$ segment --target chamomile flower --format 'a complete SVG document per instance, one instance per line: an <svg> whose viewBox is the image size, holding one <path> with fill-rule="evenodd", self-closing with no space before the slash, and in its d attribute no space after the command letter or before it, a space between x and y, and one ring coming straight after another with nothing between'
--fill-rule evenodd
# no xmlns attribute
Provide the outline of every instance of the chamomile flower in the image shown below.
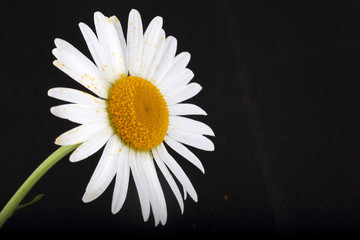
<svg viewBox="0 0 360 240"><path fill-rule="evenodd" d="M188 194L195 202L199 198L189 179L175 159L168 153L165 144L174 150L204 172L204 168L201 162L185 145L208 151L214 150L214 144L204 135L215 136L212 130L207 124L183 116L188 115L206 115L205 111L193 104L183 102L195 96L202 89L199 84L190 82L194 76L193 72L186 67L190 60L190 54L186 52L176 55L177 41L173 36L166 37L162 27L163 21L161 17L155 17L144 32L139 11L133 10L129 13L126 41L119 21L115 16L108 18L98 11L94 15L96 34L84 23L78 24L91 54L93 62L69 43L60 39L55 40L56 47L53 51L55 58L54 65L97 96L82 91L68 88L54 88L47 91L50 96L70 103L51 108L51 113L58 117L67 119L80 125L62 134L56 139L55 144L63 146L81 144L70 156L70 161L75 162L85 159L105 146L96 168L89 182L82 199L85 203L92 201L101 195L115 177L111 211L115 214L121 209L126 198L130 175L133 177L139 197L143 217L146 222L152 210L156 226L160 223L165 224L167 219L167 209L164 195L158 176L158 171L163 175L174 194L183 213L184 207L183 199ZM179 182L185 192L183 197L178 187Z"/></svg>

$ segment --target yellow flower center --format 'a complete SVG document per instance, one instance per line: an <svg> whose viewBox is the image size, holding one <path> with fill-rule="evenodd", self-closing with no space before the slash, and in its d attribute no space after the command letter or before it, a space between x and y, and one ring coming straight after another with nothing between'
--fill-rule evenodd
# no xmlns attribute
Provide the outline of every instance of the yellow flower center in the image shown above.
<svg viewBox="0 0 360 240"><path fill-rule="evenodd" d="M165 99L157 87L150 82L142 78L133 76L124 76L120 79L116 81L109 93L108 106L108 111L111 124L124 143L137 150L144 151L148 151L161 144L167 132L169 121L169 113Z"/></svg>

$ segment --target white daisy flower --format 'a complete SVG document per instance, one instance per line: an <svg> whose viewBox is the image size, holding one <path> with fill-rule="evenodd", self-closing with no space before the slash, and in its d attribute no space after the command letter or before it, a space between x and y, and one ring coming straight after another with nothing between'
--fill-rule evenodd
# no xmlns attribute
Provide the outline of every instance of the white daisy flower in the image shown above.
<svg viewBox="0 0 360 240"><path fill-rule="evenodd" d="M121 209L126 197L131 172L138 192L143 218L147 222L151 209L157 226L160 222L164 225L167 219L167 210L164 195L157 174L156 165L170 186L183 213L184 207L183 199L188 193L195 202L199 198L191 182L180 166L168 152L163 142L204 172L204 167L200 161L185 145L208 151L214 151L214 145L205 135L215 136L212 129L204 123L184 117L182 115L206 115L205 111L191 103L180 103L195 96L202 89L199 84L190 82L194 76L193 72L186 67L190 59L190 54L186 52L176 55L177 39L171 36L166 38L162 25L163 21L161 17L156 17L152 20L144 33L139 12L133 9L129 15L126 41L119 21L115 16L108 18L98 11L94 15L96 34L84 23L78 24L95 63L90 60L68 42L60 39L55 40L56 48L52 51L56 58L54 65L97 96L69 88L53 88L48 91L48 95L71 103L50 108L51 113L58 117L70 120L81 125L64 133L57 138L55 143L64 146L82 143L70 156L70 161L75 162L82 160L92 155L105 145L104 151L90 180L82 199L85 203L100 197L115 176L115 182L111 210L115 214ZM183 197L173 177L183 186L184 195Z"/></svg>

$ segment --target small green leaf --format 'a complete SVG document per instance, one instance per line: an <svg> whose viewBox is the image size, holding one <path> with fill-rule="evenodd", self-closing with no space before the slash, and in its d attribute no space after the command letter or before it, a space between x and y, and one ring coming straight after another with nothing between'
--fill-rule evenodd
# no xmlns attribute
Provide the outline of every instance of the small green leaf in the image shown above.
<svg viewBox="0 0 360 240"><path fill-rule="evenodd" d="M18 205L15 209L15 211L19 210L32 204L33 204L41 199L45 194L39 194L33 198L30 202L24 204Z"/></svg>

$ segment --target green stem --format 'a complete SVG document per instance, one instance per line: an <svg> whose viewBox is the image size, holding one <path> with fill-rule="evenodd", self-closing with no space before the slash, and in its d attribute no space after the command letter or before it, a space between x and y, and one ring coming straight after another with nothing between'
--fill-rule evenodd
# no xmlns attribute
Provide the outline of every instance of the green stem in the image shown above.
<svg viewBox="0 0 360 240"><path fill-rule="evenodd" d="M18 206L26 195L40 178L56 163L60 160L70 152L80 145L76 144L77 145L63 146L59 148L46 159L39 166L28 178L17 191L5 206L0 213L0 229L4 225L8 218L12 216Z"/></svg>

